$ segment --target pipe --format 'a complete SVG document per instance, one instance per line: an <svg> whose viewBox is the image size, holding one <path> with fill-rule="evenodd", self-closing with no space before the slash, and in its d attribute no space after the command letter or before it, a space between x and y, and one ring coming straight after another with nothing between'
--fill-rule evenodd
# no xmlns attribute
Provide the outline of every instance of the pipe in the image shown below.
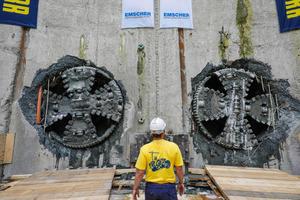
<svg viewBox="0 0 300 200"><path fill-rule="evenodd" d="M182 114L183 130L186 131L187 127L187 112L186 114L188 107L187 89L187 85L185 71L185 64L184 45L184 29L182 28L178 28L179 44L179 48L180 66L181 83L182 99Z"/></svg>
<svg viewBox="0 0 300 200"><path fill-rule="evenodd" d="M46 128L47 118L48 111L49 101L49 89L50 81L48 78L47 96L46 105L45 117L44 124L44 132Z"/></svg>
<svg viewBox="0 0 300 200"><path fill-rule="evenodd" d="M39 124L40 124L40 120L41 106L42 92L42 86L40 86L38 96L37 110L36 117L36 123Z"/></svg>
<svg viewBox="0 0 300 200"><path fill-rule="evenodd" d="M23 27L23 32L21 46L20 53L20 57L17 70L16 71L15 79L15 83L13 95L14 99L13 100L15 101L20 97L21 91L23 88L23 82L25 74L26 62L26 52L29 35L29 30L31 29L27 27Z"/></svg>

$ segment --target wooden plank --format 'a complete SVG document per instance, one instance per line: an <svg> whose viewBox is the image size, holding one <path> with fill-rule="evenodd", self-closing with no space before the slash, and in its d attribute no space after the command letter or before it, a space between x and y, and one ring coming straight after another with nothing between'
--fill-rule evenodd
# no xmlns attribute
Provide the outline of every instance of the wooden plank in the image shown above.
<svg viewBox="0 0 300 200"><path fill-rule="evenodd" d="M34 176L30 176L23 181L24 182L33 180L36 181L40 181L52 179L58 180L75 179L93 179L93 177L99 178L104 177L110 178L111 177L111 173L113 173L114 172L106 173L108 172L104 173L99 172L97 173L92 173L94 174L89 173L85 173L81 174L82 173L68 174L64 174L58 175L58 173L42 174L35 174ZM25 174L24 176L26 176ZM13 175L12 177L14 177Z"/></svg>
<svg viewBox="0 0 300 200"><path fill-rule="evenodd" d="M0 184L0 186L7 187L9 187L7 188L14 186L15 185L20 181L15 181L13 182L6 183L4 184ZM7 189L6 187L5 189Z"/></svg>
<svg viewBox="0 0 300 200"><path fill-rule="evenodd" d="M7 135L6 133L5 149L3 164L8 164L12 163L12 161L14 145L15 134L13 133L8 133Z"/></svg>
<svg viewBox="0 0 300 200"><path fill-rule="evenodd" d="M29 199L108 199L112 185L112 181L115 173L115 168L107 168L105 169L89 169L71 170L53 171L49 172L37 173L23 180L21 180L14 186L0 193L0 199L14 199L18 200Z"/></svg>
<svg viewBox="0 0 300 200"><path fill-rule="evenodd" d="M136 173L136 168L132 168L128 169L118 169L115 171L115 175L121 175L125 173Z"/></svg>
<svg viewBox="0 0 300 200"><path fill-rule="evenodd" d="M217 177L218 183L221 184L222 184L232 187L232 190L234 190L234 186L253 186L260 187L262 186L268 188L272 187L273 188L278 188L276 187L283 188L292 188L299 189L300 192L300 182L299 180L295 180L291 181L290 180L286 181L287 180L272 180L262 179L254 178L256 179L246 178L239 178Z"/></svg>
<svg viewBox="0 0 300 200"><path fill-rule="evenodd" d="M210 180L210 179L207 175L197 174L189 174L188 177L189 179L194 180L202 180L200 181Z"/></svg>
<svg viewBox="0 0 300 200"><path fill-rule="evenodd" d="M15 186L8 189L4 192L7 195L15 195L34 194L45 194L49 193L50 194L54 192L55 193L64 192L62 193L77 191L79 192L84 191L91 191L102 190L104 191L112 189L110 184L100 183L96 181L95 182L81 183L76 184L74 183L71 184L61 183L50 184L34 185L29 186L25 185L20 185L16 184ZM0 196L2 196L1 192Z"/></svg>
<svg viewBox="0 0 300 200"><path fill-rule="evenodd" d="M214 178L210 171L213 167L205 165L204 164L204 168L206 172L214 183L215 183L219 190L222 194L227 200L229 199L225 192L223 190L221 186L220 188L220 186L216 180Z"/></svg>
<svg viewBox="0 0 300 200"><path fill-rule="evenodd" d="M5 149L6 138L6 134L0 134L0 165L5 163L3 163L4 159Z"/></svg>
<svg viewBox="0 0 300 200"><path fill-rule="evenodd" d="M97 184L96 187L102 186L103 185L108 181L107 179L103 180L96 179L92 181L92 180L83 181L79 181L73 180L72 181L68 180L63 181L63 180L58 181L56 180L51 179L40 182L42 181L36 181L26 182L20 181L20 183L14 188L16 189L18 188L27 189L23 187L27 187L30 188L34 186L37 189L46 187L48 188L65 187L72 186L74 187L78 185L80 186L83 185L93 184ZM89 186L92 188L93 188L93 186ZM84 182L85 184L81 183Z"/></svg>
<svg viewBox="0 0 300 200"><path fill-rule="evenodd" d="M209 184L206 182L202 182L198 181L200 182L188 183L187 182L187 186L200 187L209 187Z"/></svg>
<svg viewBox="0 0 300 200"><path fill-rule="evenodd" d="M104 189L90 190L88 188L84 190L76 190L75 187L72 191L68 188L63 188L65 189L55 189L57 190L52 189L47 191L45 190L40 190L34 191L34 189L29 190L25 191L19 191L19 193L6 193L6 195L1 195L0 197L7 196L14 197L17 199L21 197L27 196L27 197L31 196L42 197L49 197L53 198L54 197L58 198L75 197L89 196L102 195L109 195L110 193L108 189ZM12 188L15 187L14 185ZM8 190L11 189L10 187Z"/></svg>
<svg viewBox="0 0 300 200"><path fill-rule="evenodd" d="M67 200L88 200L86 199L91 200L100 200L98 199L105 200L109 200L109 196L111 195L102 195L100 196L88 196L88 198L86 197L79 197L71 198L67 198ZM52 199L51 197L51 200L65 200L65 198L61 198L57 199L58 198Z"/></svg>
<svg viewBox="0 0 300 200"><path fill-rule="evenodd" d="M210 171L214 170L215 171L222 171L226 170L228 172L241 172L245 173L258 172L263 172L267 174L276 174L278 173L289 174L282 171L277 170L279 169L266 168L262 168L244 167L239 167L225 166L209 165L205 165L204 167L206 171L207 172L206 168L207 169L211 170Z"/></svg>
<svg viewBox="0 0 300 200"><path fill-rule="evenodd" d="M68 196L66 197L60 197L56 195L49 196L35 195L26 195L21 198L16 199L15 197L1 197L1 200L34 200L32 199L39 200L46 200L44 199L51 200L101 200L109 200L109 194L105 194L101 195L91 196L73 197ZM73 194L68 194L71 195Z"/></svg>
<svg viewBox="0 0 300 200"><path fill-rule="evenodd" d="M1 193L5 193L5 195L0 195L1 199L4 196L9 196L19 198L17 197L22 197L25 195L30 195L43 196L48 195L52 197L54 194L60 196L60 198L63 197L69 197L69 195L73 196L85 194L85 196L87 196L96 192L99 192L99 195L109 194L110 188L106 188L100 189L99 187L97 188L92 188L86 187L82 188L74 187L72 190L70 187L62 189L60 188L48 188L50 189L44 188L36 189L29 188L21 190L12 190L9 189L16 187L14 186ZM9 190L11 191L7 192Z"/></svg>
<svg viewBox="0 0 300 200"><path fill-rule="evenodd" d="M222 188L222 190L231 190L231 189L243 191L260 192L283 193L299 194L300 196L300 192L298 188L290 188L272 187L268 187L260 186L262 187L254 186L243 186L233 185L233 186L229 184L230 185L218 185L218 188Z"/></svg>
<svg viewBox="0 0 300 200"><path fill-rule="evenodd" d="M235 196L244 197L262 198L275 199L299 199L299 194L280 193L263 192L259 192L255 191L256 192L246 191L240 191L228 190L224 190L224 191L230 198L231 199L237 197Z"/></svg>
<svg viewBox="0 0 300 200"><path fill-rule="evenodd" d="M291 199L300 199L300 182L298 178L289 174L276 169L254 168L223 166L212 166L208 165L204 166L205 170L227 200L228 199L237 199L236 196L243 196L243 199L252 198L256 198L273 197L271 199L288 199L292 197ZM235 194L232 195L234 190ZM299 198L293 198L298 196Z"/></svg>
<svg viewBox="0 0 300 200"><path fill-rule="evenodd" d="M290 176L289 174L285 173L278 173L274 172L270 173L265 173L265 171L246 171L244 172L239 170L237 171L228 171L224 169L225 170L211 170L209 171L213 172L214 176L219 176L231 178L245 178L262 179L277 180L275 179L282 180L291 180L289 181L297 180L295 181L300 180L295 176Z"/></svg>
<svg viewBox="0 0 300 200"><path fill-rule="evenodd" d="M8 164L12 163L13 151L14 146L14 142L15 134L11 133L7 133L9 134L0 134L0 165L3 164Z"/></svg>
<svg viewBox="0 0 300 200"><path fill-rule="evenodd" d="M274 199L259 197L249 197L237 196L233 196L235 197L230 197L230 200L288 200L286 199L272 198Z"/></svg>
<svg viewBox="0 0 300 200"><path fill-rule="evenodd" d="M27 178L28 178L34 174L22 174L20 175L12 175L10 178L10 180L14 181L23 180Z"/></svg>
<svg viewBox="0 0 300 200"><path fill-rule="evenodd" d="M0 134L0 165L5 164L3 163L4 159L5 147L6 138L6 134Z"/></svg>
<svg viewBox="0 0 300 200"><path fill-rule="evenodd" d="M20 182L18 185L25 185L29 186L32 185L36 185L50 183L57 184L61 183L65 183L70 184L78 182L87 182L85 183L92 182L90 183L97 181L99 184L107 181L108 179L108 178L100 176L95 176L94 179L89 177L90 178L79 178L73 177L75 178L69 178L68 180L62 179L52 179L34 180L28 180Z"/></svg>
<svg viewBox="0 0 300 200"><path fill-rule="evenodd" d="M215 186L211 180L207 180L207 182L210 187L218 198L222 197L222 194L221 194L219 189L216 187Z"/></svg>
<svg viewBox="0 0 300 200"><path fill-rule="evenodd" d="M188 172L192 173L193 174L200 174L205 175L206 173L205 169L190 168L188 168Z"/></svg>
<svg viewBox="0 0 300 200"><path fill-rule="evenodd" d="M208 168L211 169L220 170L227 169L225 170L230 170L230 169L234 171L240 170L249 171L253 170L258 171L262 170L265 171L278 171L278 169L269 168L265 168L249 167L245 167L235 166L231 166L215 165L204 165L204 168L207 173L206 169Z"/></svg>

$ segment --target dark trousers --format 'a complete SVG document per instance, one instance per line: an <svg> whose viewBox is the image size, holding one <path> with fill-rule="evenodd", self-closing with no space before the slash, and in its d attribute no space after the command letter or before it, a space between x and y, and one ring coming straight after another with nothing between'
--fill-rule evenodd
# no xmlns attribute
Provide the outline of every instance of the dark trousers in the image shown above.
<svg viewBox="0 0 300 200"><path fill-rule="evenodd" d="M170 183L160 184L148 182L146 183L145 192L145 200L177 200L177 194L176 187L174 183Z"/></svg>

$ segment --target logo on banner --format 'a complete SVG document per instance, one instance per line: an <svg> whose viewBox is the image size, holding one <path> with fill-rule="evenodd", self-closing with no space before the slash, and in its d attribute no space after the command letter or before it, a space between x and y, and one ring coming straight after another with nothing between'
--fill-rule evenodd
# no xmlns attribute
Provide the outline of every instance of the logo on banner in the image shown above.
<svg viewBox="0 0 300 200"><path fill-rule="evenodd" d="M36 28L37 20L38 4L38 0L2 0L0 4L0 23L10 24L24 26L35 28Z"/></svg>
<svg viewBox="0 0 300 200"><path fill-rule="evenodd" d="M30 0L24 0L26 1L18 0L4 0L3 8L3 12L15 13L23 15L27 15L29 14L29 10Z"/></svg>
<svg viewBox="0 0 300 200"><path fill-rule="evenodd" d="M125 13L125 18L140 18L151 17L151 12L129 12Z"/></svg>
<svg viewBox="0 0 300 200"><path fill-rule="evenodd" d="M175 19L188 19L190 18L190 14L188 13L164 13L164 18Z"/></svg>
<svg viewBox="0 0 300 200"><path fill-rule="evenodd" d="M278 15L280 27L280 31L282 32L300 28L300 0L276 0Z"/></svg>
<svg viewBox="0 0 300 200"><path fill-rule="evenodd" d="M288 19L295 18L300 16L300 1L298 0L291 0L289 1L285 1L286 9L286 14Z"/></svg>
<svg viewBox="0 0 300 200"><path fill-rule="evenodd" d="M193 29L193 25L192 6L192 0L160 0L160 28L184 28Z"/></svg>

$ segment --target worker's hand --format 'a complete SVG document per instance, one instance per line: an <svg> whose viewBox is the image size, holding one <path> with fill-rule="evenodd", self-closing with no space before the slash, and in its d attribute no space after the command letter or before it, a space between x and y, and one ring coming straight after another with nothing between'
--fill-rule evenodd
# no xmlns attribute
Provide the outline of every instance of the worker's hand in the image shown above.
<svg viewBox="0 0 300 200"><path fill-rule="evenodd" d="M185 187L184 189L184 184L183 183L179 183L177 187L177 191L178 193L178 190L181 197L184 193Z"/></svg>
<svg viewBox="0 0 300 200"><path fill-rule="evenodd" d="M136 196L140 197L139 196L139 190L137 189L133 189L133 200L137 200L137 197Z"/></svg>

